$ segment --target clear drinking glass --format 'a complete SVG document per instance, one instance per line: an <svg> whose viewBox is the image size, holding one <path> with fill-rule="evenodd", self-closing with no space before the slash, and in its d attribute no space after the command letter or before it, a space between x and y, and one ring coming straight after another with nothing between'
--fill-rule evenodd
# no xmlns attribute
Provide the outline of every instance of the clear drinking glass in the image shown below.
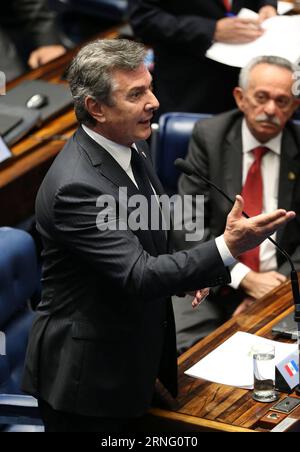
<svg viewBox="0 0 300 452"><path fill-rule="evenodd" d="M254 400L261 402L272 402L278 399L278 394L275 388L275 349L274 345L270 344L258 344L253 346L251 352L252 352L253 360L254 384L254 388L252 396Z"/></svg>

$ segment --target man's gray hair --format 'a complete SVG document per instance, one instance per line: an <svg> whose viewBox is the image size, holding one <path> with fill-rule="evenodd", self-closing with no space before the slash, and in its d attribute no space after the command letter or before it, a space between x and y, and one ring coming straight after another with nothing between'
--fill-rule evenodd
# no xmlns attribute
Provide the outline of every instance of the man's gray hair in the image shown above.
<svg viewBox="0 0 300 452"><path fill-rule="evenodd" d="M261 56L253 58L240 72L239 79L239 87L244 90L248 88L250 76L251 71L257 66L261 64L268 64L287 69L293 73L296 69L294 65L291 62L284 58L276 56Z"/></svg>
<svg viewBox="0 0 300 452"><path fill-rule="evenodd" d="M70 65L67 76L74 102L74 107L76 116L79 122L89 126L94 126L97 122L88 112L85 107L85 97L90 96L94 99L112 107L113 103L112 94L115 87L113 76L113 72L117 70L133 71L139 67L144 61L146 50L143 45L135 42L124 39L115 39L113 40L98 40L87 45L81 49Z"/></svg>

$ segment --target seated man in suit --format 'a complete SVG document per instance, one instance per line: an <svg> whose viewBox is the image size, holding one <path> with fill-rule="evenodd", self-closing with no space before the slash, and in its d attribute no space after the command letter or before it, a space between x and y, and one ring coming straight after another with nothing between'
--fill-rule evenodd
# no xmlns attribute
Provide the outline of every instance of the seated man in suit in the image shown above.
<svg viewBox="0 0 300 452"><path fill-rule="evenodd" d="M38 67L58 57L64 53L65 49L61 44L58 30L56 26L54 13L49 9L47 0L17 0L19 1L5 2L1 5L0 26L0 70L5 73L7 82L13 79L25 72L27 66L33 69Z"/></svg>
<svg viewBox="0 0 300 452"><path fill-rule="evenodd" d="M232 198L238 193L242 193L245 200L245 211L251 216L263 212L269 212L277 208L293 208L297 213L297 219L275 235L276 240L292 257L298 269L300 268L300 181L299 177L300 159L300 127L289 121L300 102L292 95L294 66L285 59L269 56L253 59L241 72L239 86L234 89L234 96L239 109L222 114L196 123L190 143L189 151L186 159L196 171L217 184ZM231 269L231 280L230 288L222 288L205 304L199 308L200 312L185 312L184 303L174 298L175 312L179 320L177 324L179 338L178 345L180 351L208 333L231 315L241 312L250 304L259 299L285 281L290 271L290 267L283 257L269 241L265 241L260 248L239 257L240 262ZM204 215L205 227L204 236L201 241L205 241L217 236L223 230L226 217L230 209L230 204L216 191L205 184L197 175L190 176L182 175L179 181L179 194L184 195L204 194L205 198ZM178 247L188 246L179 235L177 242ZM190 241L190 246L196 244Z"/></svg>

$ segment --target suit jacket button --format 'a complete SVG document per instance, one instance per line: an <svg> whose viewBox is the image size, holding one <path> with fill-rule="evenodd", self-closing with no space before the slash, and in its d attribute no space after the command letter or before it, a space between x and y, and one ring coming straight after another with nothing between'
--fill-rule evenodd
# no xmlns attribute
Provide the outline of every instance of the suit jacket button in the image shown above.
<svg viewBox="0 0 300 452"><path fill-rule="evenodd" d="M166 328L167 328L168 322L166 319L163 323L163 327Z"/></svg>

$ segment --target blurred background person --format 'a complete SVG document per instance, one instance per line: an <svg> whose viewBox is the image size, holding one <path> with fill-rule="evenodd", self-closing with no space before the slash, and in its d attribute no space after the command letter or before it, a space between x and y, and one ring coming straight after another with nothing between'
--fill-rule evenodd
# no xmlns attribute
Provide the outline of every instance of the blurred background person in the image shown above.
<svg viewBox="0 0 300 452"><path fill-rule="evenodd" d="M214 41L228 43L245 43L253 41L262 35L263 31L259 26L262 21L277 14L277 0L189 0L185 3L181 0L129 0L129 15L131 24L136 36L154 49L155 60L154 79L155 94L160 98L159 114L170 111L217 113L232 109L235 105L232 96L232 90L237 84L239 69L215 62L205 57L205 53ZM251 9L259 13L259 20L240 19L232 16L238 13L240 9L245 7Z"/></svg>
<svg viewBox="0 0 300 452"><path fill-rule="evenodd" d="M59 32L56 25L55 18L55 14L49 9L47 0L12 0L1 5L0 26L0 70L5 73L7 81L14 79L30 68L34 69L62 55L65 51L60 39Z"/></svg>

